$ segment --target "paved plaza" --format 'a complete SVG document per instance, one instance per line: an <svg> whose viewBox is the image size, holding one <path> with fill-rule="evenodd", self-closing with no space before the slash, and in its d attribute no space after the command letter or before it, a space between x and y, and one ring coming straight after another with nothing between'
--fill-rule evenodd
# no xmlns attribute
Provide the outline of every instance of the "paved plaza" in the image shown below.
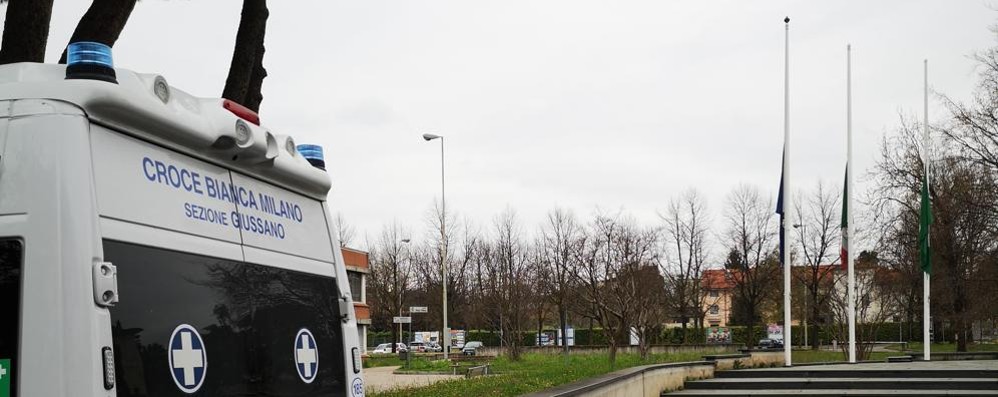
<svg viewBox="0 0 998 397"><path fill-rule="evenodd" d="M396 366L389 367L380 367L364 369L364 375L366 383L365 391L369 392L408 388L429 385L438 382L451 379L463 379L464 375L406 375L394 374L394 371L401 367Z"/></svg>

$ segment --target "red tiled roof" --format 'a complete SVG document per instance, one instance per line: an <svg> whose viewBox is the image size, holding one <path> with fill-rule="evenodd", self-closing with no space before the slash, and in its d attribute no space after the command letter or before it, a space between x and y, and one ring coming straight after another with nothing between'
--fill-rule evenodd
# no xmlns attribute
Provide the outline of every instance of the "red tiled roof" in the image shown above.
<svg viewBox="0 0 998 397"><path fill-rule="evenodd" d="M721 290L730 289L734 288L734 282L731 277L730 278L726 269L709 269L704 272L702 276L702 284L703 288Z"/></svg>

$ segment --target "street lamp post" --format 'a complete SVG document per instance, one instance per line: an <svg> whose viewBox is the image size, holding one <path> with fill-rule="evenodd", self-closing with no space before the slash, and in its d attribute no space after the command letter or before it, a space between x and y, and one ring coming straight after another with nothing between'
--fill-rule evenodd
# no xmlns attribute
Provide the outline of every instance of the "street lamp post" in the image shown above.
<svg viewBox="0 0 998 397"><path fill-rule="evenodd" d="M441 151L441 217L440 221L441 237L440 251L442 274L442 304L443 332L442 339L444 343L443 349L444 359L447 359L450 347L450 337L447 316L448 311L447 302L447 294L448 276L446 256L447 252L445 227L446 221L445 190L444 157L444 137L438 135L426 133L422 135L424 140L429 141L439 138Z"/></svg>
<svg viewBox="0 0 998 397"><path fill-rule="evenodd" d="M399 289L397 292L399 298L398 305L400 318L403 314L403 310L402 293L403 295L402 287L398 283L396 274L395 288ZM402 323L398 323L399 333L399 337L398 342L401 343L405 340L403 332L403 327ZM402 238L401 242L407 245L409 244L411 240L407 238ZM396 272L397 274L398 265L396 265ZM409 353L407 351L407 358ZM411 335L411 328L410 333ZM408 345L407 348L408 351Z"/></svg>

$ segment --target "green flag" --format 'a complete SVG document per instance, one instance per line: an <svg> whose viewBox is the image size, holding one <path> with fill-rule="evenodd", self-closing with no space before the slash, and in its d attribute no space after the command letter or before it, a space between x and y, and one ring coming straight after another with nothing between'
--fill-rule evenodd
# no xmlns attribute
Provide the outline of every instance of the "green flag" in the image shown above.
<svg viewBox="0 0 998 397"><path fill-rule="evenodd" d="M920 265L921 269L927 274L931 274L931 263L930 230L930 226L933 222L929 193L928 174L927 168L922 182L919 231L918 237Z"/></svg>

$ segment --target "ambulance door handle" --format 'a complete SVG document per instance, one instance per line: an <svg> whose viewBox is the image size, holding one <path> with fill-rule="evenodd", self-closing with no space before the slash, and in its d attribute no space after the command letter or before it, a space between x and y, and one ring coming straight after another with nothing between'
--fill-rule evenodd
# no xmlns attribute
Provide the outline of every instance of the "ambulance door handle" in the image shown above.
<svg viewBox="0 0 998 397"><path fill-rule="evenodd" d="M109 262L98 262L93 265L94 300L96 304L102 307L110 307L119 301L117 281L117 271L116 266Z"/></svg>
<svg viewBox="0 0 998 397"><path fill-rule="evenodd" d="M353 303L350 299L343 295L338 301L339 305L339 313L341 321L345 323L349 321L349 311L352 307Z"/></svg>

